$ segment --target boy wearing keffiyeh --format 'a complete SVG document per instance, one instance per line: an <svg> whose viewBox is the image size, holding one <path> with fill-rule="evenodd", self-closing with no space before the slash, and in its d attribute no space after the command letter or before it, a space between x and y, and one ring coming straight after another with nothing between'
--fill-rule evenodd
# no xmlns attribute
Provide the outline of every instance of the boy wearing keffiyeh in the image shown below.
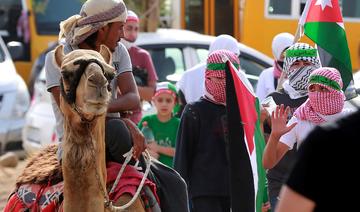
<svg viewBox="0 0 360 212"><path fill-rule="evenodd" d="M280 79L279 82L282 87L283 88L268 95L272 97L276 105L284 104L284 107L290 106L290 112L287 119L290 119L294 111L307 100L308 96L307 85L309 76L312 71L320 67L320 62L317 56L317 50L311 46L305 43L295 43L285 51L285 55L283 72L287 77L286 81L282 83ZM295 158L296 149L288 151L277 164L277 165L267 171L267 175L269 186L269 192L271 207L275 208L278 197L281 187L290 171ZM264 126L265 137L269 136L271 132L270 125L266 122ZM268 121L270 121L269 117Z"/></svg>
<svg viewBox="0 0 360 212"><path fill-rule="evenodd" d="M230 211L229 168L229 163L227 159L226 149L225 132L227 131L226 116L226 81L225 64L221 56L226 56L238 69L240 64L238 57L232 52L225 50L217 50L209 55L207 61L207 66L205 72L205 95L198 100L187 104L182 115L178 132L175 157L174 163L174 167L180 174L188 184L189 197L192 203L193 211Z"/></svg>
<svg viewBox="0 0 360 212"><path fill-rule="evenodd" d="M309 96L308 100L299 107L287 124L287 117L289 110L288 106L285 110L284 105L282 105L277 107L271 118L272 126L272 131L264 152L263 162L265 168L273 168L284 155L288 151L292 149L295 143L300 146L303 141L310 131L317 125L326 122L335 120L351 112L350 110L343 110L345 98L343 91L341 90L343 85L340 73L334 68L323 67L316 70L311 73L308 80L308 88Z"/></svg>

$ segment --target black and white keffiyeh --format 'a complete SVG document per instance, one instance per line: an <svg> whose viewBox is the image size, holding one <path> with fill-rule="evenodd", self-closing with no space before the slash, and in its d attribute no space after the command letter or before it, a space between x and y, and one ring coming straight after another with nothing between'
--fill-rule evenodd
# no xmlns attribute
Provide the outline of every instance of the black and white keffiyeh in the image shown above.
<svg viewBox="0 0 360 212"><path fill-rule="evenodd" d="M288 80L284 82L283 86L292 99L296 99L307 95L308 80L311 73L316 69L321 67L320 61L317 54L317 50L309 45L305 43L296 43L290 47L285 51L284 69L283 69L287 76ZM312 64L296 68L291 68L296 61L307 61Z"/></svg>

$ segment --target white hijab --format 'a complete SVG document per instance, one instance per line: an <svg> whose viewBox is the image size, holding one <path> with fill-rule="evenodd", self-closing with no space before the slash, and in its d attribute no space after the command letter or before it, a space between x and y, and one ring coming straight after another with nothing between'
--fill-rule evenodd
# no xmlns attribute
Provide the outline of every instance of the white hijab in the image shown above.
<svg viewBox="0 0 360 212"><path fill-rule="evenodd" d="M288 33L284 32L286 33L282 33L278 34L273 38L272 43L272 51L273 55L276 60L280 60L282 52L293 44L294 40L294 36L292 34Z"/></svg>
<svg viewBox="0 0 360 212"><path fill-rule="evenodd" d="M240 56L240 51L239 49L237 40L233 37L229 35L223 34L218 36L217 36L214 41L210 44L209 51L209 55L213 52L217 50L227 50L232 52L238 56L239 54Z"/></svg>

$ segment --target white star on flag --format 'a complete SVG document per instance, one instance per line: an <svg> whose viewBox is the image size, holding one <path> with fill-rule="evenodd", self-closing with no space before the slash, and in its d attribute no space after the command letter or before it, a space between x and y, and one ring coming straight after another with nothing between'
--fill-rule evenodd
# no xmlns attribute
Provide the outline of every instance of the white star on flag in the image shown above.
<svg viewBox="0 0 360 212"><path fill-rule="evenodd" d="M325 11L323 10L327 7L325 6L333 7L331 1L332 0L317 0L315 4L316 5L321 5L322 10Z"/></svg>

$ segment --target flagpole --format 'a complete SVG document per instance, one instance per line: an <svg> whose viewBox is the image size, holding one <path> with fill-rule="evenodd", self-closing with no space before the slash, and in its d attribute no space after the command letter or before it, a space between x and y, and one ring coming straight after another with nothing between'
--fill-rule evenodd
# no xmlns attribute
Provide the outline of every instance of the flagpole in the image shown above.
<svg viewBox="0 0 360 212"><path fill-rule="evenodd" d="M295 43L299 41L300 39L304 34L304 30L303 30L306 19L310 6L310 4L312 0L307 0L307 1L302 14L299 20L298 26L295 34L294 41L293 43Z"/></svg>

